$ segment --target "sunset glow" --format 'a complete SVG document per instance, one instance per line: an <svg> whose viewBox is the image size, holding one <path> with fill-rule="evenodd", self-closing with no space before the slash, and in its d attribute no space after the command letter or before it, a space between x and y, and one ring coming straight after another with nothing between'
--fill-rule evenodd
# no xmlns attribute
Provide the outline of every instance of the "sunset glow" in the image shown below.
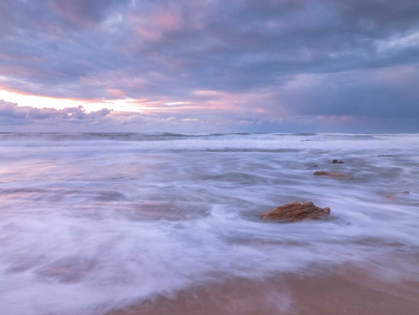
<svg viewBox="0 0 419 315"><path fill-rule="evenodd" d="M7 130L18 124L23 131L28 124L33 131L38 123L53 130L62 130L60 121L21 116L14 113L22 108L27 112L32 108L61 110L82 107L85 113L108 110L91 121L78 121L77 130L106 130L110 123L116 129L150 131L169 130L219 131L220 126L226 131L289 132L317 131L330 132L377 132L381 131L414 132L419 130L418 93L419 72L418 49L418 20L409 6L377 1L358 1L354 3L318 1L299 2L250 0L228 3L221 1L113 1L82 0L31 2L5 0L0 6L1 12L8 12L0 21L0 104L5 109L0 112L0 129ZM139 124L131 115L153 116L158 124ZM172 117L170 121L164 127L161 123Z"/></svg>
<svg viewBox="0 0 419 315"><path fill-rule="evenodd" d="M419 0L0 0L0 315L419 315Z"/></svg>

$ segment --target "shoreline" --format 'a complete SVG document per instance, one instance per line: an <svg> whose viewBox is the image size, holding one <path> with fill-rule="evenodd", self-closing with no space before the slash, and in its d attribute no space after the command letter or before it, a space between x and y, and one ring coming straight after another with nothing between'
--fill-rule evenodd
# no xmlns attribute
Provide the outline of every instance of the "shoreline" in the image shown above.
<svg viewBox="0 0 419 315"><path fill-rule="evenodd" d="M419 281L390 282L369 276L367 270L356 267L338 267L332 272L322 272L312 276L304 275L291 275L275 276L259 281L240 278L228 279L222 283L202 285L193 289L181 290L171 297L158 296L151 300L144 301L135 305L106 313L106 315L155 315L159 314L182 315L234 315L239 314L270 315L274 314L285 315L344 315L417 315L419 308Z"/></svg>

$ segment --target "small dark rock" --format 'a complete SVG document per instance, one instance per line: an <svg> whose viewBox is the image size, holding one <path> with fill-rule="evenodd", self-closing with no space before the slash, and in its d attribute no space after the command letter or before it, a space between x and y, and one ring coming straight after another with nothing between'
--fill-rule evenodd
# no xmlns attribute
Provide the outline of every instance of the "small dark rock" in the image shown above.
<svg viewBox="0 0 419 315"><path fill-rule="evenodd" d="M332 163L335 164L342 164L345 162L335 159L334 159Z"/></svg>

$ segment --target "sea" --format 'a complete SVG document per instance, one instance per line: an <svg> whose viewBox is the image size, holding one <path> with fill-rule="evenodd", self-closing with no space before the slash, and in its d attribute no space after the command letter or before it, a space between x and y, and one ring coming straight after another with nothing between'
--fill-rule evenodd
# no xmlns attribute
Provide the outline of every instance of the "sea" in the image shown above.
<svg viewBox="0 0 419 315"><path fill-rule="evenodd" d="M0 133L0 315L101 314L160 296L175 297L180 290L241 278L261 280L283 274L311 275L345 265L357 266L390 283L402 281L419 281L419 134L302 134L109 133ZM325 220L290 223L266 222L261 220L262 213L292 201L312 201L317 207L331 207L331 216ZM341 178L312 175L319 170L340 172L351 176ZM332 164L333 159L343 160L342 164Z"/></svg>

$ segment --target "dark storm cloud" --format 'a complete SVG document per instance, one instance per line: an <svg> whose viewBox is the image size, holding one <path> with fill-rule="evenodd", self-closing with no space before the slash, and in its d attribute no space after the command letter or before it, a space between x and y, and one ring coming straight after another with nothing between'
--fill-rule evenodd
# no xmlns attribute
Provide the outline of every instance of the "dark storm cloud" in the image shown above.
<svg viewBox="0 0 419 315"><path fill-rule="evenodd" d="M284 0L190 0L168 1L73 0L69 1L49 0L2 0L0 4L0 86L5 89L32 94L69 98L88 99L143 98L150 100L188 101L206 106L210 100L224 102L226 107L243 115L257 116L264 112L268 115L349 115L383 118L418 119L419 59L419 2L407 0L288 1ZM200 90L220 93L204 95L196 93ZM253 96L245 100L247 93Z"/></svg>

